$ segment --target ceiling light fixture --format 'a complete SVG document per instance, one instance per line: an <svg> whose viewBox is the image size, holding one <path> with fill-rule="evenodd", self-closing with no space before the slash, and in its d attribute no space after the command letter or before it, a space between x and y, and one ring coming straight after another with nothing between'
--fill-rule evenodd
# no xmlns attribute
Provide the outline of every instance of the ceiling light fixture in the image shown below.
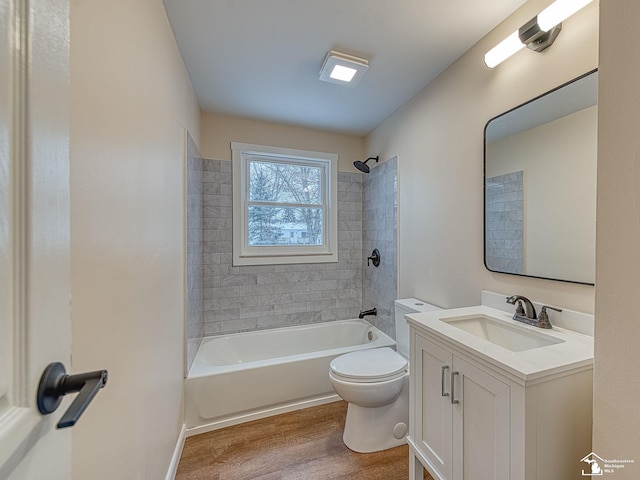
<svg viewBox="0 0 640 480"><path fill-rule="evenodd" d="M563 21L591 2L593 0L557 0L536 16L510 35L483 56L487 67L493 68L526 46L539 53L552 45L561 30Z"/></svg>
<svg viewBox="0 0 640 480"><path fill-rule="evenodd" d="M330 51L326 56L320 74L320 80L333 83L352 86L358 83L366 72L368 68L368 61L364 59L334 51Z"/></svg>

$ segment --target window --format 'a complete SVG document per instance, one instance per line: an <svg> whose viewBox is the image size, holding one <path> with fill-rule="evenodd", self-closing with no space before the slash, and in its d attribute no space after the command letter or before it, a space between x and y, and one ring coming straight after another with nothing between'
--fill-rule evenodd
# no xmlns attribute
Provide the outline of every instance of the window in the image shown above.
<svg viewBox="0 0 640 480"><path fill-rule="evenodd" d="M337 262L337 155L333 154L236 143L231 144L233 155L233 265L248 265Z"/></svg>

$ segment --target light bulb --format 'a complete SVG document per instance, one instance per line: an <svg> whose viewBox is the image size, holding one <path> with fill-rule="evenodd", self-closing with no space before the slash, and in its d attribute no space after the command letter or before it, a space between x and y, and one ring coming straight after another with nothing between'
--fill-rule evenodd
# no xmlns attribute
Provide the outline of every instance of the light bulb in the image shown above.
<svg viewBox="0 0 640 480"><path fill-rule="evenodd" d="M591 2L593 0L557 0L537 15L537 22L541 30L547 32L578 11Z"/></svg>
<svg viewBox="0 0 640 480"><path fill-rule="evenodd" d="M346 82L350 82L353 78L357 72L357 70L353 68L348 67L341 65L335 65L330 75L330 79L331 78L339 80Z"/></svg>
<svg viewBox="0 0 640 480"><path fill-rule="evenodd" d="M526 46L520 41L519 35L519 31L515 31L505 39L485 54L484 59L485 64L490 68L493 68Z"/></svg>

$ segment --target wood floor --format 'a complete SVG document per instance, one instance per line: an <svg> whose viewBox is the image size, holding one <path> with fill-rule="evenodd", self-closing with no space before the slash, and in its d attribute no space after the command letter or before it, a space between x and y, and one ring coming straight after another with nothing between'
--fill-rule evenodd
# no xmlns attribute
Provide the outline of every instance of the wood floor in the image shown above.
<svg viewBox="0 0 640 480"><path fill-rule="evenodd" d="M408 480L408 449L406 445L371 454L359 454L351 451L341 442L347 403L340 401L247 423L187 438L175 480L317 480L338 479L361 480ZM425 479L433 480L425 471Z"/></svg>

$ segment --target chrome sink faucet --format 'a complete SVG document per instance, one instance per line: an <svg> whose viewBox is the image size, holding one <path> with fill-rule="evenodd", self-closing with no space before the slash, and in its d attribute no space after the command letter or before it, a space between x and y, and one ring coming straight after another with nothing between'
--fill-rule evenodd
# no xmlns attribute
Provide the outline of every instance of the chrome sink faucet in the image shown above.
<svg viewBox="0 0 640 480"><path fill-rule="evenodd" d="M527 324L539 327L541 326L537 318L535 307L529 299L523 296L518 295L514 295L506 298L506 302L513 305L516 305L516 310L513 316L513 319Z"/></svg>
<svg viewBox="0 0 640 480"><path fill-rule="evenodd" d="M562 312L562 309L557 308L546 305L542 307L539 318L537 317L535 308L531 301L525 297L519 295L515 295L506 298L506 302L513 305L516 305L516 310L512 319L541 328L548 329L552 328L546 308L559 312Z"/></svg>

